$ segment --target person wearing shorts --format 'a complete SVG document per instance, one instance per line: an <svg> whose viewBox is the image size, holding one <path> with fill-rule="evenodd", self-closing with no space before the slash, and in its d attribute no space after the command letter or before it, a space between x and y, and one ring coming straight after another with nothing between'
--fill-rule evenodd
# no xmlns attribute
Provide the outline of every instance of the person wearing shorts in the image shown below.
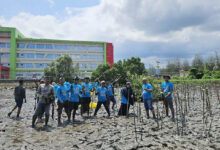
<svg viewBox="0 0 220 150"><path fill-rule="evenodd" d="M81 89L81 85L78 84L79 78L77 77L75 77L74 82L71 86L70 93L70 110L68 116L68 120L70 121L72 110L73 112L72 117L72 121L76 120L75 119L75 116L76 112L78 109L80 94Z"/></svg>
<svg viewBox="0 0 220 150"><path fill-rule="evenodd" d="M150 118L149 115L149 111L150 109L153 115L153 118L156 119L153 105L152 104L152 85L149 83L148 82L146 78L143 78L142 80L143 84L142 89L142 96L146 112L147 117L148 119Z"/></svg>
<svg viewBox="0 0 220 150"><path fill-rule="evenodd" d="M68 117L69 111L69 99L68 94L69 90L68 92L68 87L67 87L64 85L65 81L65 80L62 76L60 79L60 85L57 90L57 94L58 102L57 100L58 110L57 108L58 114L58 125L61 125L61 117L63 109L63 107Z"/></svg>
<svg viewBox="0 0 220 150"><path fill-rule="evenodd" d="M168 80L170 80L170 76L164 76L165 83L164 81L161 86L161 90L163 93L164 99L164 103L166 111L166 116L169 116L169 108L170 108L172 115L172 119L174 119L175 118L174 113L173 102L172 98L173 88L173 83Z"/></svg>
<svg viewBox="0 0 220 150"><path fill-rule="evenodd" d="M23 99L24 100L26 104L26 99L25 88L23 86L24 82L23 80L19 80L19 86L16 86L14 92L15 101L16 105L15 106L8 114L9 118L10 116L17 107L18 109L17 114L17 118L19 118L19 117L23 103Z"/></svg>

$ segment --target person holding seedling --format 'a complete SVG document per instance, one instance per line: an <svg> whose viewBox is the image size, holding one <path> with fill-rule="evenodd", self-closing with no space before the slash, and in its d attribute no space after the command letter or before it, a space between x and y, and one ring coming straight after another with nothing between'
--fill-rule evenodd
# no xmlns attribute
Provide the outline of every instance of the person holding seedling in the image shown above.
<svg viewBox="0 0 220 150"><path fill-rule="evenodd" d="M110 113L109 108L107 102L107 100L109 93L106 87L105 86L105 81L102 81L101 84L101 86L97 88L96 93L97 96L98 94L98 101L97 106L95 110L94 116L96 116L99 109L100 109L102 104L103 104L107 112L109 117L110 117Z"/></svg>
<svg viewBox="0 0 220 150"><path fill-rule="evenodd" d="M146 112L148 120L150 118L149 115L149 111L150 109L153 115L153 118L156 119L153 105L152 104L152 85L149 83L148 82L146 78L143 78L142 80L143 84L142 89L142 96Z"/></svg>
<svg viewBox="0 0 220 150"><path fill-rule="evenodd" d="M168 109L170 108L172 114L172 118L173 122L175 118L174 114L173 101L172 97L173 89L173 83L168 80L170 80L170 76L165 76L163 77L165 81L166 82L163 82L161 86L161 90L163 93L164 99L164 103L166 111L166 116L169 116L169 111Z"/></svg>
<svg viewBox="0 0 220 150"><path fill-rule="evenodd" d="M130 82L127 82L125 87L121 90L120 95L121 93L121 104L118 114L120 116L126 116L128 117L130 105L133 105L134 103L134 94L132 89L131 86Z"/></svg>

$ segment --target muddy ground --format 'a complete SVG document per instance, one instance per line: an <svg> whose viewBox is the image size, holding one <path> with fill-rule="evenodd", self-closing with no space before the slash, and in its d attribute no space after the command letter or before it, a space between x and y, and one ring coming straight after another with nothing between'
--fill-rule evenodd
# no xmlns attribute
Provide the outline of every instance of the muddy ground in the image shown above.
<svg viewBox="0 0 220 150"><path fill-rule="evenodd" d="M15 111L9 119L6 114L12 109L15 104L13 97L13 90L9 88L8 89L2 88L0 90L0 149L10 150L23 149L38 149L42 150L53 149L61 150L77 149L81 149L85 150L90 149L117 150L138 149L201 149L220 149L220 106L215 98L212 99L212 108L214 115L214 117L210 128L211 119L207 119L207 125L203 124L202 105L201 99L197 98L192 106L188 111L184 128L182 131L181 126L181 118L177 118L182 135L177 135L177 122L172 122L169 117L165 117L162 115L163 109L162 101L158 104L161 116L163 121L159 120L159 129L157 122L151 118L147 119L145 115L143 104L140 104L140 109L137 103L135 107L131 107L130 112L131 113L129 118L123 117L117 117L117 112L119 107L120 101L119 97L116 97L118 105L116 111L111 111L111 118L108 118L103 106L98 113L97 118L82 118L78 113L76 117L77 121L72 124L67 124L66 114L63 113L63 126L57 128L56 111L55 114L55 121L50 118L49 127L44 127L42 123L38 123L36 129L31 128L31 121L34 110L34 91L30 89L27 89L27 102L23 106L21 117L17 120ZM136 112L141 109L141 114ZM154 104L155 110L156 108L156 104ZM204 132L206 128L208 132ZM135 130L135 123L136 125L136 133Z"/></svg>

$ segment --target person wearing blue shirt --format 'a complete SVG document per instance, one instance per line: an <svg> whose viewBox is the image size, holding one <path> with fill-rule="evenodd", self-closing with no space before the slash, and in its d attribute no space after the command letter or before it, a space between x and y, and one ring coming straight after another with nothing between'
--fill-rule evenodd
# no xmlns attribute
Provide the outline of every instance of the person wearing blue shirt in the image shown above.
<svg viewBox="0 0 220 150"><path fill-rule="evenodd" d="M114 95L114 84L121 78L118 79L111 84L109 80L106 81L106 87L109 93L108 102L107 100L108 104L109 105L110 105L110 101L114 102L113 103L112 108L113 111L116 104L116 101Z"/></svg>
<svg viewBox="0 0 220 150"><path fill-rule="evenodd" d="M81 92L80 102L81 104L81 117L86 111L89 117L89 112L90 108L89 105L91 101L91 93L89 92L94 91L93 85L90 83L89 82L89 77L85 77L84 80L85 84L84 82L81 86L82 87Z"/></svg>
<svg viewBox="0 0 220 150"><path fill-rule="evenodd" d="M102 103L103 104L108 114L109 117L110 115L110 113L109 108L107 102L107 98L109 94L108 95L108 91L105 86L105 81L102 81L101 84L101 86L97 88L96 93L97 96L98 94L98 101L97 106L95 110L94 116L96 116L98 111L101 107Z"/></svg>
<svg viewBox="0 0 220 150"><path fill-rule="evenodd" d="M170 80L170 76L164 76L165 83L164 81L161 86L161 91L163 92L164 102L165 107L166 111L166 115L169 116L169 111L168 109L170 108L172 115L172 119L173 121L175 116L174 115L173 101L172 99L173 87L173 83L168 80Z"/></svg>
<svg viewBox="0 0 220 150"><path fill-rule="evenodd" d="M69 104L68 89L69 88L64 85L65 80L62 76L60 79L60 85L57 90L57 94L58 102L57 101L58 109L58 125L61 125L61 118L63 107L68 117L69 111Z"/></svg>
<svg viewBox="0 0 220 150"><path fill-rule="evenodd" d="M120 116L128 116L129 112L130 105L133 105L134 101L134 94L130 84L130 82L127 82L125 87L121 90L120 95L121 93L121 104L118 114Z"/></svg>
<svg viewBox="0 0 220 150"><path fill-rule="evenodd" d="M143 84L142 89L142 96L146 112L148 120L149 118L149 111L150 109L153 115L153 118L156 119L153 105L152 104L152 89L153 91L152 86L150 83L148 83L146 78L143 78L142 80Z"/></svg>
<svg viewBox="0 0 220 150"><path fill-rule="evenodd" d="M69 116L68 117L70 121L72 111L73 111L72 120L73 121L74 121L76 112L78 108L80 96L81 89L81 85L78 84L79 78L77 77L75 77L74 82L71 86L71 88L69 92L70 92L70 105L68 106L70 106L69 110L70 108L69 112Z"/></svg>

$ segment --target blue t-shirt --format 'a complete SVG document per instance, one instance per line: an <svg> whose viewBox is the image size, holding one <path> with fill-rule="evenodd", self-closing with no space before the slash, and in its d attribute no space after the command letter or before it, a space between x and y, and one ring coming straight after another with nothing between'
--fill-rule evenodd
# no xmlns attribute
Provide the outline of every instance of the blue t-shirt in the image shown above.
<svg viewBox="0 0 220 150"><path fill-rule="evenodd" d="M163 95L166 96L172 89L173 91L173 83L171 82L163 82L161 86L161 88L163 91ZM168 97L168 98L172 98L172 92Z"/></svg>
<svg viewBox="0 0 220 150"><path fill-rule="evenodd" d="M152 100L152 92L150 92L143 89L145 88L151 90L152 90L152 87L150 83L146 83L148 84L144 84L142 87L142 91L143 99L147 99L151 98Z"/></svg>
<svg viewBox="0 0 220 150"><path fill-rule="evenodd" d="M107 101L108 90L104 87L105 88L101 87L98 87L96 91L97 94L98 92L98 102L103 102Z"/></svg>
<svg viewBox="0 0 220 150"><path fill-rule="evenodd" d="M113 88L111 84L107 84L107 88L109 93L109 96L114 96L113 92Z"/></svg>
<svg viewBox="0 0 220 150"><path fill-rule="evenodd" d="M80 86L82 87L81 91L82 91L81 97L91 97L91 96L90 92L93 91L93 85L89 83L88 84L84 83ZM84 89L82 88L85 87Z"/></svg>
<svg viewBox="0 0 220 150"><path fill-rule="evenodd" d="M100 82L95 82L94 85L96 89L100 86L99 83Z"/></svg>
<svg viewBox="0 0 220 150"><path fill-rule="evenodd" d="M74 84L73 82L72 87L70 90L70 101L73 102L79 102L79 98L81 89L81 85L77 84Z"/></svg>
<svg viewBox="0 0 220 150"><path fill-rule="evenodd" d="M62 86L60 85L57 90L57 95L58 101L62 102L65 101L69 99L68 94L68 88L66 86Z"/></svg>
<svg viewBox="0 0 220 150"><path fill-rule="evenodd" d="M68 91L70 91L71 85L69 82L65 82L64 85L65 86L66 86ZM68 95L68 97L70 97L69 92L67 93Z"/></svg>
<svg viewBox="0 0 220 150"><path fill-rule="evenodd" d="M123 95L122 91L122 89L120 93L121 95L121 103L124 104L129 104L129 103L126 97Z"/></svg>

